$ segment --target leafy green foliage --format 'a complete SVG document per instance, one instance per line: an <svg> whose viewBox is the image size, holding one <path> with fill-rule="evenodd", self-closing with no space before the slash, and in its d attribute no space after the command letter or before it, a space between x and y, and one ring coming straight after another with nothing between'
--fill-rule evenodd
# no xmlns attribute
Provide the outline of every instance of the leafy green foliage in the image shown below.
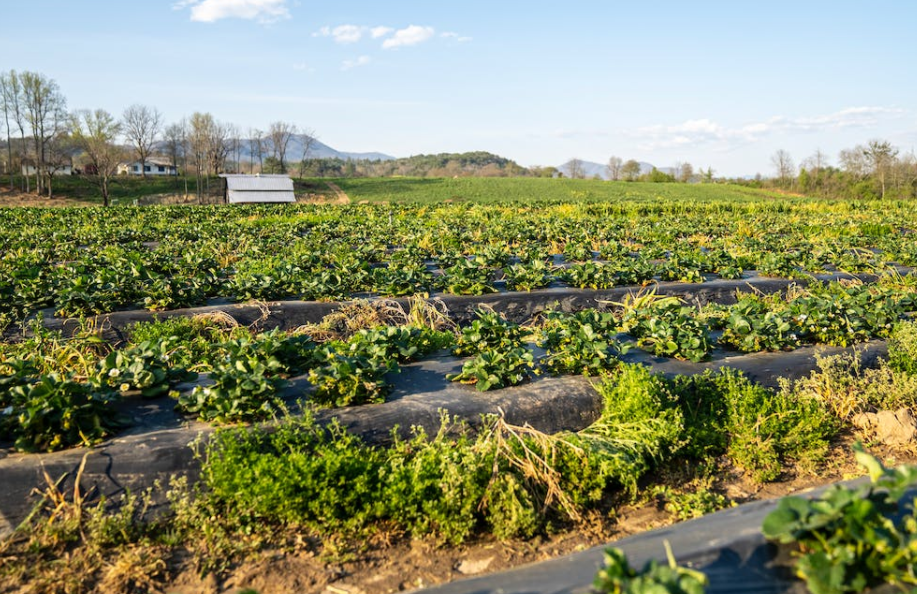
<svg viewBox="0 0 917 594"><path fill-rule="evenodd" d="M550 285L553 281L555 277L555 268L541 259L536 259L525 263L513 264L504 269L504 273L508 289L514 291L529 291L544 288Z"/></svg>
<svg viewBox="0 0 917 594"><path fill-rule="evenodd" d="M444 274L440 279L439 284L443 290L449 293L459 295L479 295L498 292L492 283L493 272L484 259L479 257L467 259L463 258L459 260L452 266L445 269Z"/></svg>
<svg viewBox="0 0 917 594"><path fill-rule="evenodd" d="M888 336L902 312L898 301L885 289L863 285L844 286L836 283L794 300L791 304L791 312L803 338L819 343L840 346L845 346L877 336Z"/></svg>
<svg viewBox="0 0 917 594"><path fill-rule="evenodd" d="M494 349L482 351L464 363L461 372L454 374L449 374L445 377L450 380L474 385L478 391L486 391L520 384L528 378L530 372L534 367L534 355L525 347L517 346L503 349Z"/></svg>
<svg viewBox="0 0 917 594"><path fill-rule="evenodd" d="M676 297L660 297L650 293L644 296L636 298L625 304L620 322L621 330L634 336L639 346L648 350L658 356L668 356L697 362L706 359L713 347L707 328L693 315L694 309L683 306Z"/></svg>
<svg viewBox="0 0 917 594"><path fill-rule="evenodd" d="M846 592L858 592L884 583L915 586L917 582L913 567L917 564L917 512L912 501L901 501L904 495L917 479L917 468L904 466L893 469L887 468L877 459L858 448L856 458L869 472L871 484L858 487L832 485L818 500L793 496L783 498L776 509L765 518L761 529L767 538L786 544L794 544L799 548L795 569L813 594L840 594Z"/></svg>
<svg viewBox="0 0 917 594"><path fill-rule="evenodd" d="M902 322L893 327L888 342L888 361L891 368L909 375L917 375L917 323L911 322Z"/></svg>
<svg viewBox="0 0 917 594"><path fill-rule="evenodd" d="M99 380L113 387L119 387L121 391L139 390L144 397L153 397L165 394L174 383L196 379L197 374L178 367L170 366L169 356L176 339L168 338L160 340L142 342L130 348L114 351L106 356L99 364Z"/></svg>
<svg viewBox="0 0 917 594"><path fill-rule="evenodd" d="M489 310L480 309L475 313L476 317L471 324L463 328L453 348L453 353L460 356L472 355L486 351L499 350L522 346L525 333L517 324L508 321L497 313Z"/></svg>
<svg viewBox="0 0 917 594"><path fill-rule="evenodd" d="M744 295L736 303L727 309L727 317L724 322L724 330L719 342L743 352L778 351L792 348L798 345L794 322L787 311L773 311L767 302L753 295Z"/></svg>
<svg viewBox="0 0 917 594"><path fill-rule="evenodd" d="M620 549L609 548L605 551L603 568L598 572L594 581L594 589L601 594L703 594L708 581L705 575L698 571L678 566L675 561L670 549L666 548L669 561L668 565L661 565L655 560L650 560L640 571L631 568L625 555Z"/></svg>
<svg viewBox="0 0 917 594"><path fill-rule="evenodd" d="M621 343L615 339L617 323L613 315L590 309L571 314L549 312L540 328L539 346L548 350L542 362L543 367L553 373L595 375L612 370L618 365L618 357L629 351L629 345Z"/></svg>
<svg viewBox="0 0 917 594"><path fill-rule="evenodd" d="M316 353L316 366L309 371L308 379L316 389L311 398L315 403L340 407L345 406L383 402L391 386L385 381L384 376L391 369L389 361L372 358L359 354L350 355L343 347L332 346L322 346Z"/></svg>
<svg viewBox="0 0 917 594"><path fill-rule="evenodd" d="M31 452L59 450L76 445L90 445L98 442L124 424L112 405L119 399L115 392L106 388L86 383L81 383L53 373L39 376L33 383L20 383L8 389L7 401L11 410L2 412L7 418L3 423L15 441L15 447L19 450Z"/></svg>

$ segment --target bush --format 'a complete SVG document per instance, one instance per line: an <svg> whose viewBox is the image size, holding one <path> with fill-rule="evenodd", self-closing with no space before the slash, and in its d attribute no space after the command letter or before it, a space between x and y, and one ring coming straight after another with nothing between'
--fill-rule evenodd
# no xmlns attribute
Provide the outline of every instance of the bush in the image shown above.
<svg viewBox="0 0 917 594"><path fill-rule="evenodd" d="M888 359L890 367L895 370L910 375L917 375L917 322L900 322L893 328L888 341Z"/></svg>

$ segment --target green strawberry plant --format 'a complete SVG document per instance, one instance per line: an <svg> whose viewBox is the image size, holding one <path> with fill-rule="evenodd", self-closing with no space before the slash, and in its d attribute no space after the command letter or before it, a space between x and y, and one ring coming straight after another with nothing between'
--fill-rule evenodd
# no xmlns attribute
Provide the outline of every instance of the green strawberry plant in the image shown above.
<svg viewBox="0 0 917 594"><path fill-rule="evenodd" d="M640 570L631 568L625 555L620 549L607 548L604 555L604 566L597 574L594 581L594 590L599 594L703 594L708 583L707 577L701 572L677 565L667 542L666 549L668 564L660 564L655 559L650 561Z"/></svg>
<svg viewBox="0 0 917 594"><path fill-rule="evenodd" d="M613 314L590 309L571 314L556 312L549 312L539 330L539 346L548 350L541 364L545 369L556 374L573 374L596 375L614 369L619 363L618 357L626 353L631 346L615 340L616 330L616 321Z"/></svg>
<svg viewBox="0 0 917 594"><path fill-rule="evenodd" d="M858 462L868 470L871 483L859 486L832 485L817 500L794 496L784 497L763 522L762 531L767 538L795 548L795 571L813 594L838 594L861 591L884 584L892 584L903 588L917 586L917 514L913 498L904 498L917 479L917 467L902 466L894 469L887 468L877 459L857 447L855 453Z"/></svg>
<svg viewBox="0 0 917 594"><path fill-rule="evenodd" d="M145 341L126 349L113 351L98 363L98 377L101 382L124 391L137 390L145 397L154 397L166 394L175 383L196 379L197 374L182 368L170 365L170 353L179 340L170 337L158 340Z"/></svg>
<svg viewBox="0 0 917 594"><path fill-rule="evenodd" d="M97 443L125 424L112 405L119 399L116 392L104 386L79 382L67 377L56 374L43 374L30 383L22 382L9 388L5 399L8 404L6 411L0 411L6 418L0 422L13 438L17 450L30 452L53 451L80 445L87 446Z"/></svg>
<svg viewBox="0 0 917 594"><path fill-rule="evenodd" d="M531 370L535 367L533 354L526 348L522 346L509 347L511 348L487 350L482 351L464 363L460 373L449 374L445 377L451 381L474 385L478 391L485 391L517 385L529 378Z"/></svg>

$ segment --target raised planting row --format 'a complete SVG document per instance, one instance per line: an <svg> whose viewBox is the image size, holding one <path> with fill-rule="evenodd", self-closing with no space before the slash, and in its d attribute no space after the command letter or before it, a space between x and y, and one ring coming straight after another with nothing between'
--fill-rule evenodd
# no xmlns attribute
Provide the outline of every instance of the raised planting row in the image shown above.
<svg viewBox="0 0 917 594"><path fill-rule="evenodd" d="M853 428L848 415L853 410L913 408L917 402L917 377L889 363L864 372L845 359L826 361L821 371L776 391L759 387L734 371L666 378L638 365L621 365L617 373L596 383L604 405L599 419L586 429L549 435L492 417L474 433L452 418L443 418L440 432L396 439L390 447L370 446L338 427L320 427L310 414L282 419L271 427L219 429L200 449L199 483L177 481L149 491L103 501L72 499L70 482L47 490L45 503L0 544L5 565L0 584L90 583L107 578L106 569L116 563L135 569L131 576L161 589L173 564L193 563L197 571L219 580L236 563L268 551L294 555L309 542L307 555L360 554L371 543L430 538L441 546L472 541L490 533L500 539L528 538L614 521L614 509L629 502L653 499L676 519L695 517L732 503L715 485L723 473L745 472L753 481L772 481L790 473L820 473L837 459L831 443ZM769 523L773 537L814 526L812 514L796 503L786 506L798 515ZM876 520L871 511L864 515L835 496L831 514ZM917 344L912 338L898 346L893 360L907 359ZM169 501L152 514L147 506L156 499ZM56 563L66 552L69 564Z"/></svg>
<svg viewBox="0 0 917 594"><path fill-rule="evenodd" d="M466 361L446 378L488 391L521 384L540 374L598 376L615 372L634 346L654 355L699 362L708 359L715 348L741 353L788 350L810 344L845 346L898 334L911 327L898 321L916 307L908 286L819 283L781 295L740 294L734 304L689 307L676 298L648 293L630 296L610 310L585 309L574 313L547 311L529 325L520 326L491 311L479 310L470 325L455 328L445 311L417 298L408 312L388 302L362 302L342 308L320 323L285 333L277 329L259 333L238 325L228 316L175 317L131 326L128 342L115 350L90 328L69 338L35 324L33 336L0 346L0 437L22 451L43 451L95 443L128 425L117 405L125 395L141 398L173 396L176 410L189 417L216 423L252 422L278 416L296 402L281 392L288 379L299 376L308 380L297 395L311 406L342 407L385 401L391 389L391 376L401 365L448 349ZM178 391L178 384L196 379L199 372L207 374L206 381Z"/></svg>
<svg viewBox="0 0 917 594"><path fill-rule="evenodd" d="M917 248L909 236L917 224L917 210L909 203L848 203L806 200L755 202L725 200L654 202L625 199L615 203L558 203L401 205L194 207L87 209L0 209L0 324L9 325L42 310L67 318L138 307L165 310L205 304L214 300L341 299L356 295L402 296L435 292L464 295L506 290L524 291L551 286L604 288L662 281L702 282L714 278L741 278L752 269L763 275L792 278L804 273L881 271L917 264Z"/></svg>

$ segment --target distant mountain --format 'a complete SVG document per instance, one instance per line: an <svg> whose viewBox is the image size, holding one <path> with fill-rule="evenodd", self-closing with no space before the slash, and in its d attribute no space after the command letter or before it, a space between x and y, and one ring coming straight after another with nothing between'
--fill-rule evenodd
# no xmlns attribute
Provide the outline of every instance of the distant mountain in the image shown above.
<svg viewBox="0 0 917 594"><path fill-rule="evenodd" d="M580 164L584 171L585 177L590 179L599 176L601 179L608 180L609 178L607 170L607 165L594 162L580 160ZM644 162L639 162L641 168L639 173L642 175L650 173L653 169L654 165ZM570 160L557 167L566 176L569 169ZM659 168L659 170L670 174L675 169L671 168Z"/></svg>
<svg viewBox="0 0 917 594"><path fill-rule="evenodd" d="M340 151L329 146L315 139L309 149L307 158L324 158L348 160L388 161L396 158L380 152L370 152L364 153ZM286 151L286 162L299 162L303 152L304 135L295 135L290 138ZM241 139L240 161L245 162L249 161L251 152L249 138ZM272 155L270 148L266 149L265 156Z"/></svg>
<svg viewBox="0 0 917 594"><path fill-rule="evenodd" d="M394 160L395 157L379 152L368 152L364 153L340 151L329 146L315 139L310 148L307 157L312 158L339 158L345 160L362 160L383 161ZM297 160L302 154L304 135L294 135L291 139L287 151L287 155L295 155Z"/></svg>

